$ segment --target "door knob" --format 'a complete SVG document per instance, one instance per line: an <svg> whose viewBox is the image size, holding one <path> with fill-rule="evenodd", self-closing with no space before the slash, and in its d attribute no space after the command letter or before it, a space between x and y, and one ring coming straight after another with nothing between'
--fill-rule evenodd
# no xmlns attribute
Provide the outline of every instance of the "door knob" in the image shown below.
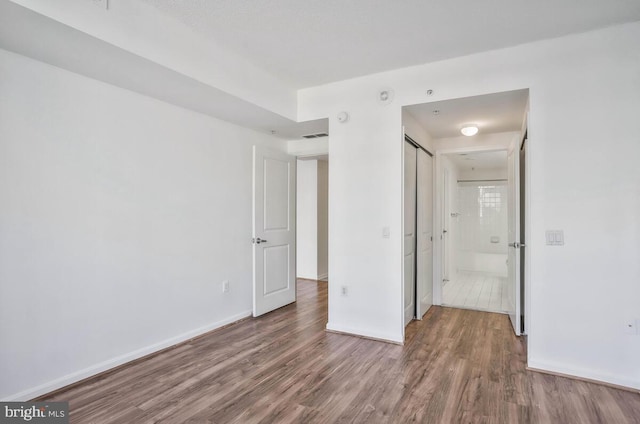
<svg viewBox="0 0 640 424"><path fill-rule="evenodd" d="M258 238L251 239L254 244L258 244L265 243L268 241L264 239L262 239L258 237Z"/></svg>

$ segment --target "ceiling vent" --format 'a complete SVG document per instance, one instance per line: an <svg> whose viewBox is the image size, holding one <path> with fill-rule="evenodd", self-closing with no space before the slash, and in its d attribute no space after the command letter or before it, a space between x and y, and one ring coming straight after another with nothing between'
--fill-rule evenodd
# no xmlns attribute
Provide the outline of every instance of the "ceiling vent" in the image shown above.
<svg viewBox="0 0 640 424"><path fill-rule="evenodd" d="M326 137L329 135L326 133L318 133L314 134L310 134L301 136L306 139L309 139Z"/></svg>

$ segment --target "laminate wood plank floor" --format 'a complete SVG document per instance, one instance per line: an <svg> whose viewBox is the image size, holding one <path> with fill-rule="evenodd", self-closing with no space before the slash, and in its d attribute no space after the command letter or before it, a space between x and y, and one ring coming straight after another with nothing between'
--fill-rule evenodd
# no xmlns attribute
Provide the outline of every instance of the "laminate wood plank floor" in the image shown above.
<svg viewBox="0 0 640 424"><path fill-rule="evenodd" d="M46 400L66 400L70 402L71 423L483 423L640 423L640 394L575 380L527 371L524 340L514 337L507 315L459 309L432 307L422 321L415 321L407 327L407 342L402 346L326 332L327 312L327 283L300 280L298 284L298 302L256 319L245 320L58 393Z"/></svg>

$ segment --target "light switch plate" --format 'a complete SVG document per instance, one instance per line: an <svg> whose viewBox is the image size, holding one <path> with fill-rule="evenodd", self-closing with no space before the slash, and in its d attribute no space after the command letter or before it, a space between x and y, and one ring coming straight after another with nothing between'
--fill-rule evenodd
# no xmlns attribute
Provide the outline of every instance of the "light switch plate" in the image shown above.
<svg viewBox="0 0 640 424"><path fill-rule="evenodd" d="M390 238L390 228L388 227L383 227L382 234L383 238Z"/></svg>
<svg viewBox="0 0 640 424"><path fill-rule="evenodd" d="M564 237L563 230L547 230L545 234L546 244L547 245L560 246L564 245Z"/></svg>

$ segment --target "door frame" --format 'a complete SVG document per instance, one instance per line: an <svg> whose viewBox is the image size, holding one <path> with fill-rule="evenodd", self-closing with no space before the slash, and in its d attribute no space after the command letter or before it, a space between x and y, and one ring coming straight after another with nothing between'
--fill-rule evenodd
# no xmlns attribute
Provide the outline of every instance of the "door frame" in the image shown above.
<svg viewBox="0 0 640 424"><path fill-rule="evenodd" d="M520 265L524 268L524 281L520 284L524 286L523 294L524 296L524 325L521 335L529 335L529 326L531 322L530 307L531 298L530 294L532 277L531 260L532 243L530 219L531 219L531 214L531 150L530 111L530 93L529 95L521 128L517 149L519 151L526 136L526 143L524 179L524 201L521 207L521 218L524 214L524 234L521 234L521 241L523 236L526 244L524 251L524 263Z"/></svg>
<svg viewBox="0 0 640 424"><path fill-rule="evenodd" d="M509 147L493 146L486 146L464 147L438 150L435 154L435 187L439 188L435 194L434 199L434 235L439 235L434 242L433 293L433 305L442 305L442 282L444 277L443 272L443 242L442 238L443 228L443 219L444 193L442 192L444 171L443 162L443 155L464 153L481 152L488 152L503 151L508 153ZM527 301L528 297L525 293L525 304Z"/></svg>
<svg viewBox="0 0 640 424"><path fill-rule="evenodd" d="M440 205L441 226L438 237L441 252L440 273L441 288L446 276L450 278L451 266L451 258L446 255L447 251L450 251L451 245L451 241L450 237L451 231L451 219L446 220L446 214L451 212L450 202L451 198L450 194L451 188L451 175L449 171L443 167L441 176L440 191L442 198ZM445 226L445 221L447 221L449 225ZM446 205L448 201L450 205ZM445 236L445 228L447 232Z"/></svg>

